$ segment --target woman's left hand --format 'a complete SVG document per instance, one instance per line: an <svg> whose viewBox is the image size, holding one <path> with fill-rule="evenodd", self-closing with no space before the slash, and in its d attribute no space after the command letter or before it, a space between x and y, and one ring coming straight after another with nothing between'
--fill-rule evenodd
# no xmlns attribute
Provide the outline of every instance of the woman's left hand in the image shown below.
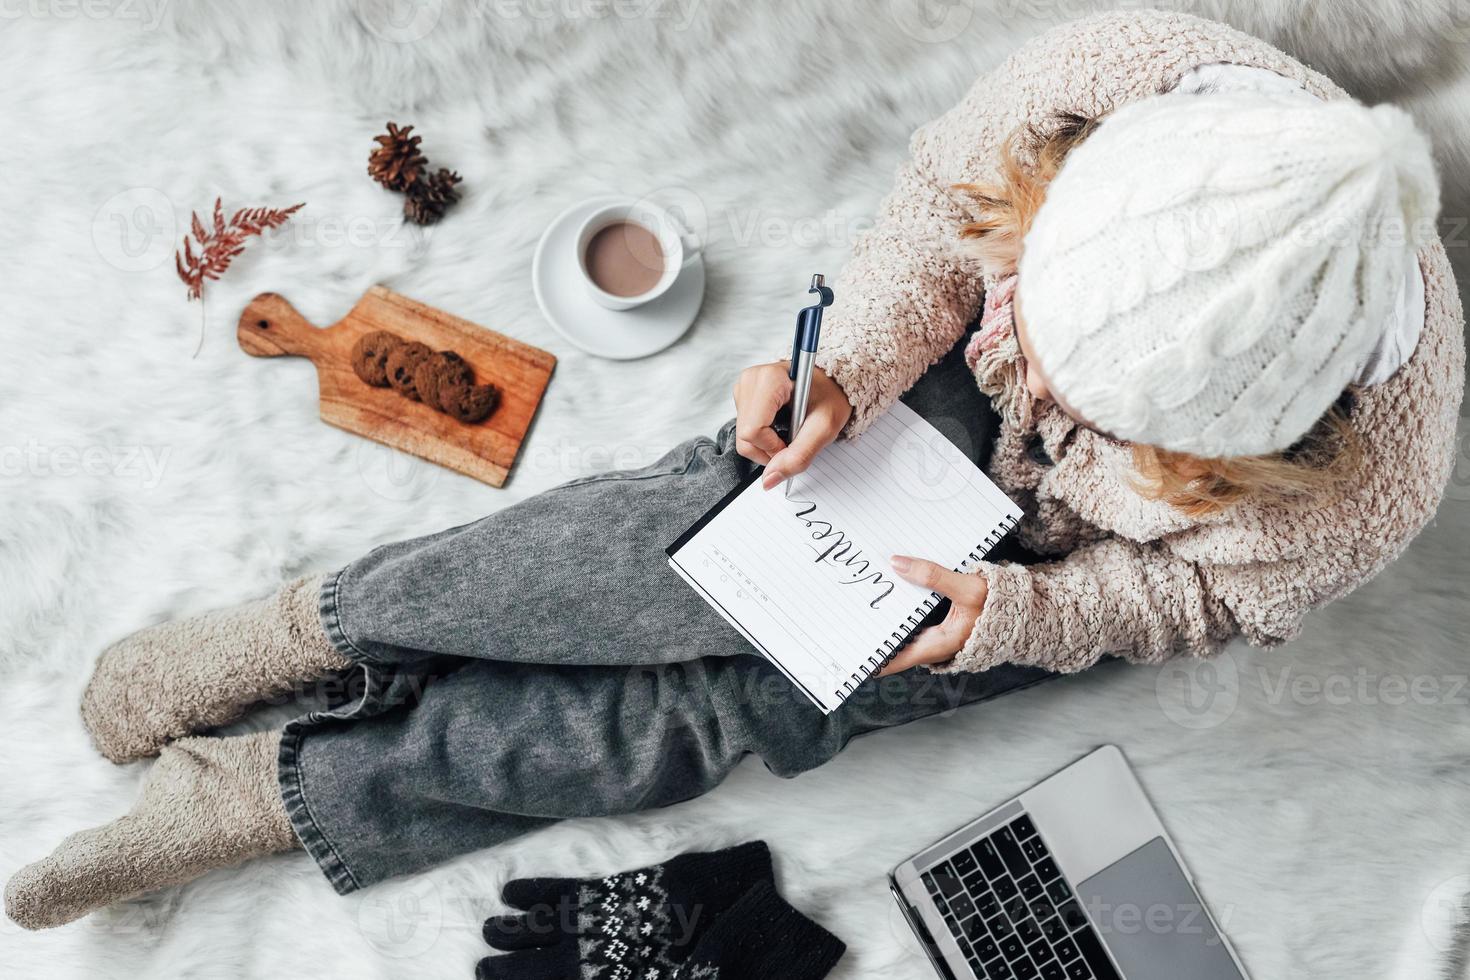
<svg viewBox="0 0 1470 980"><path fill-rule="evenodd" d="M952 605L943 621L922 631L883 669L880 676L896 673L920 664L935 664L950 660L963 648L984 608L989 585L983 575L958 573L926 560L904 556L895 556L890 560L894 571L910 583L933 590L950 599Z"/></svg>

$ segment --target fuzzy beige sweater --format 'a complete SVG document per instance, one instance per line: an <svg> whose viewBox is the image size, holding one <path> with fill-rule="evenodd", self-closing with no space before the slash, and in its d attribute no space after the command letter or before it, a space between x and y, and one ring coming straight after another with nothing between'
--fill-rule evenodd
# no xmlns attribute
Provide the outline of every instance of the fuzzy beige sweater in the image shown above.
<svg viewBox="0 0 1470 980"><path fill-rule="evenodd" d="M1018 533L1029 549L1058 559L1033 566L981 563L990 596L964 649L945 669L977 671L1005 661L1075 672L1108 655L1152 663L1183 653L1208 656L1238 634L1257 645L1274 645L1297 635L1308 611L1348 593L1394 559L1433 515L1453 464L1456 414L1464 382L1463 312L1444 248L1437 242L1419 253L1426 286L1425 328L1412 358L1387 382L1359 392L1351 420L1364 448L1359 469L1332 499L1307 509L1249 503L1200 521L1132 490L1131 449L1079 427L1053 406L1030 402L1023 392L989 390L1007 410L989 469L990 476L1025 509ZM1146 11L1099 15L1061 26L1033 40L977 83L958 106L916 132L893 191L836 284L837 303L828 314L819 363L843 388L855 409L847 434L857 436L956 342L980 308L985 286L983 270L960 250L957 231L973 214L951 184L993 181L1003 142L1017 127L1066 111L1094 116L1168 88L1193 67L1222 62L1263 67L1295 80L1323 99L1347 98L1338 86L1264 42L1220 24L1186 15Z"/></svg>

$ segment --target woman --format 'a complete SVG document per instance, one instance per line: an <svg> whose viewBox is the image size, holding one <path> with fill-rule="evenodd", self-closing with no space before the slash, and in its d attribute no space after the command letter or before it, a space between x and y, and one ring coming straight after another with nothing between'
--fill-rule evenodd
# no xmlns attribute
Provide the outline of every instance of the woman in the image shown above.
<svg viewBox="0 0 1470 980"><path fill-rule="evenodd" d="M781 363L748 368L735 387L737 418L715 438L689 441L649 468L576 481L469 526L379 549L334 574L293 583L271 598L209 616L147 629L104 652L83 701L83 719L102 753L117 762L159 755L134 811L118 822L74 836L7 884L7 914L30 929L62 924L105 904L261 854L304 846L341 893L564 819L668 805L708 790L748 751L785 776L820 765L857 734L896 725L1113 656L1141 662L1210 654L1235 635L1265 646L1294 637L1306 613L1364 582L1399 553L1433 513L1452 464L1454 416L1463 383L1462 315L1444 251L1431 233L1438 193L1426 142L1401 111L1355 105L1335 85L1260 41L1184 14L1130 13L1094 17L1042 35L977 84L962 104L914 135L912 159L838 283L808 423L789 447L772 426L790 391ZM962 576L913 556L894 556L894 570L951 598L950 611L837 713L821 716L664 565L662 549L757 463L768 488L803 469L831 439L860 432L904 392L919 412L943 423L1026 512L1017 537L1042 563L993 560ZM194 735L302 682L347 669L362 685L352 703L294 721L282 732L223 738Z"/></svg>

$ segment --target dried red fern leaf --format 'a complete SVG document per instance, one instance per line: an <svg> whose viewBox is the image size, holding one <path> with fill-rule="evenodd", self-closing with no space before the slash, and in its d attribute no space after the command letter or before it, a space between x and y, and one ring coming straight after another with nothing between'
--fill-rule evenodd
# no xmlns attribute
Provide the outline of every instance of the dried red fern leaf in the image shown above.
<svg viewBox="0 0 1470 980"><path fill-rule="evenodd" d="M222 208L222 200L217 198L211 217L213 227L207 227L196 212L191 214L190 232L198 248L197 254L188 234L184 237L181 251L176 251L176 269L180 279L188 286L189 299L201 299L205 281L219 279L236 256L243 252L247 239L283 224L305 204L301 203L284 209L250 208L237 210L226 222Z"/></svg>

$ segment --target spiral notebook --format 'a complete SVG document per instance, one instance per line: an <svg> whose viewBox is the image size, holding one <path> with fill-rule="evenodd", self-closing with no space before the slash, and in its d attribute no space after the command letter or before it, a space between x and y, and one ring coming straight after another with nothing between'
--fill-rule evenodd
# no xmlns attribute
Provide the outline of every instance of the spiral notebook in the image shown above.
<svg viewBox="0 0 1470 980"><path fill-rule="evenodd" d="M831 712L886 664L940 600L938 595L905 582L892 572L888 559L896 553L924 557L960 571L989 552L1020 519L1021 512L982 471L933 426L899 402L857 439L840 441L824 449L811 469L793 479L789 494L759 487L758 473L743 482L667 549L670 565L824 712Z"/></svg>

